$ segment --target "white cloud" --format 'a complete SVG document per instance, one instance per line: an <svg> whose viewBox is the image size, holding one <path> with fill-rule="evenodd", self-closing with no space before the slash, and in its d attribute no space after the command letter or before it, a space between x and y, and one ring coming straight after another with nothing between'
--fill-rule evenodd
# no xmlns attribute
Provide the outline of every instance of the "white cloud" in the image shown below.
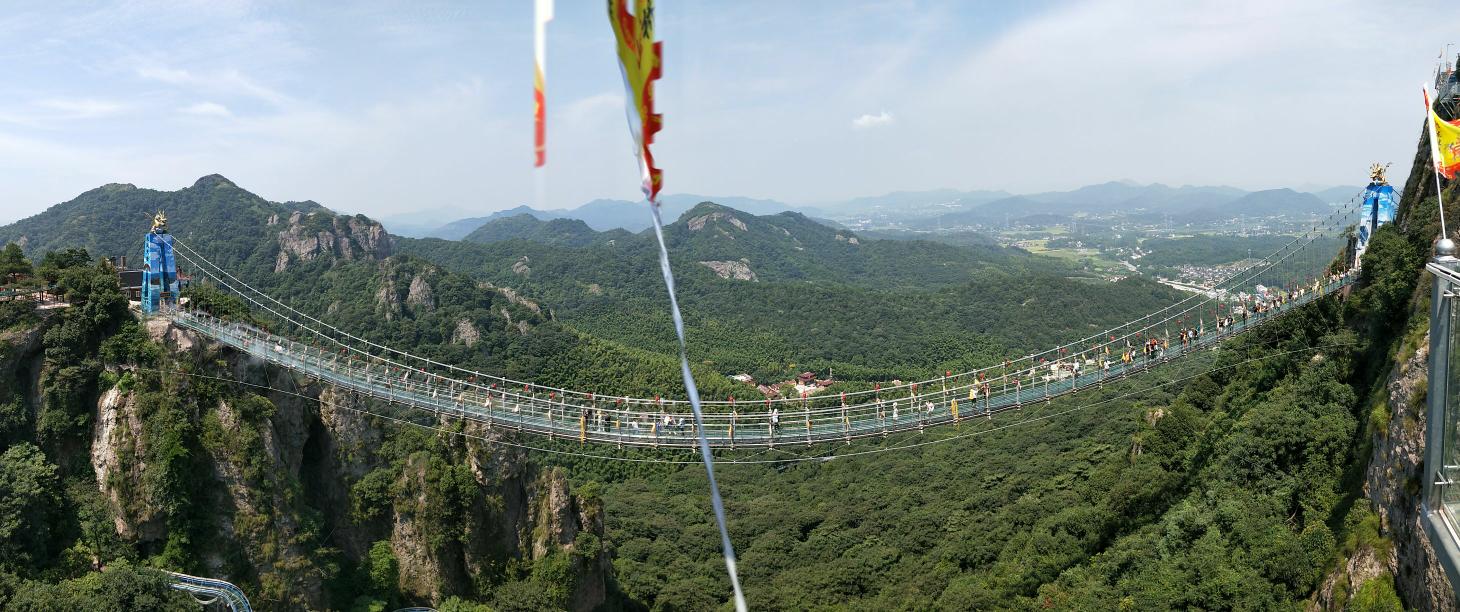
<svg viewBox="0 0 1460 612"><path fill-rule="evenodd" d="M575 124L584 123L590 121L597 121L623 114L625 107L625 99L623 93L616 91L595 94L569 102L564 105L561 115L563 120ZM549 105L549 113L554 111Z"/></svg>
<svg viewBox="0 0 1460 612"><path fill-rule="evenodd" d="M894 116L884 110L875 115L869 114L864 114L857 117L852 120L852 126L856 129L868 129L888 125L894 122Z"/></svg>
<svg viewBox="0 0 1460 612"><path fill-rule="evenodd" d="M82 119L104 117L118 113L125 107L121 104L109 101L85 98L78 99L58 98L50 98L37 101L35 106L48 111L53 111L57 118L70 119Z"/></svg>
<svg viewBox="0 0 1460 612"><path fill-rule="evenodd" d="M234 96L241 96L260 100L276 106L284 106L290 102L290 97L258 82L235 69L222 70L201 75L195 74L187 70L155 66L145 66L135 70L139 77L181 87L189 87L204 92Z"/></svg>
<svg viewBox="0 0 1460 612"><path fill-rule="evenodd" d="M233 116L231 111L224 105L213 102L200 102L179 109L179 112L190 115L205 117L216 117L225 118Z"/></svg>

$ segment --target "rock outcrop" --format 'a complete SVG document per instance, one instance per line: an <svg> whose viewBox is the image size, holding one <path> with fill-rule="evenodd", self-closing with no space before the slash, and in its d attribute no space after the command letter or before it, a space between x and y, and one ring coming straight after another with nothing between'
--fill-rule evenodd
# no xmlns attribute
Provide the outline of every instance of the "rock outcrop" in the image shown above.
<svg viewBox="0 0 1460 612"><path fill-rule="evenodd" d="M698 231L702 230L710 223L723 220L741 231L748 231L748 227L745 223L728 212L722 211L718 211L690 218L687 222L687 226L690 231Z"/></svg>
<svg viewBox="0 0 1460 612"><path fill-rule="evenodd" d="M1354 596L1362 586L1372 580L1392 580L1393 557L1387 547L1364 544L1350 555L1344 562L1323 581L1307 609L1314 610L1336 611L1346 609L1346 603L1353 600Z"/></svg>
<svg viewBox="0 0 1460 612"><path fill-rule="evenodd" d="M439 272L434 268L411 265L395 260L388 260L380 266L380 285L375 293L376 313L388 320L393 320L404 312L408 311L414 314L431 312L437 307L431 280Z"/></svg>
<svg viewBox="0 0 1460 612"><path fill-rule="evenodd" d="M144 435L144 427L133 395L122 391L119 385L105 391L98 402L92 437L90 459L97 483L110 508L116 533L127 541L156 542L166 535L165 515L159 505L146 498L139 484L148 466L145 457L149 441Z"/></svg>
<svg viewBox="0 0 1460 612"><path fill-rule="evenodd" d="M451 343L456 344L462 344L468 347L474 346L480 339L480 332L470 320L463 318L458 320L451 339Z"/></svg>
<svg viewBox="0 0 1460 612"><path fill-rule="evenodd" d="M515 289L508 287L499 287L489 283L481 283L480 286L485 289L495 290L500 294L507 299L509 303L523 307L531 311L535 314L542 314L543 310L539 303L521 296Z"/></svg>
<svg viewBox="0 0 1460 612"><path fill-rule="evenodd" d="M698 263L712 269L720 278L755 282L759 279L745 260L738 261L702 261Z"/></svg>
<svg viewBox="0 0 1460 612"><path fill-rule="evenodd" d="M423 275L417 275L412 277L405 302L413 311L428 312L435 309L435 299L430 285Z"/></svg>
<svg viewBox="0 0 1460 612"><path fill-rule="evenodd" d="M317 259L332 257L341 260L372 259L380 260L388 257L394 252L394 243L382 225L361 216L347 217L330 215L320 212L306 214L296 211L291 215L285 228L277 233L279 250L275 260L275 272L282 272L295 262L309 262ZM270 226L277 222L276 218L270 217Z"/></svg>

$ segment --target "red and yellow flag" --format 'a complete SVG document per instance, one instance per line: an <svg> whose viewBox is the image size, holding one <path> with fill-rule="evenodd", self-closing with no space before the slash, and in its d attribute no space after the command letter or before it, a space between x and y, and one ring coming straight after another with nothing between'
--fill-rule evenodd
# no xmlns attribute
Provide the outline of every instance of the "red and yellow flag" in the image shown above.
<svg viewBox="0 0 1460 612"><path fill-rule="evenodd" d="M662 173L654 164L650 146L662 123L661 115L654 113L653 85L661 74L661 44L653 39L654 8L652 0L608 0L608 14L617 42L617 51L626 88L628 121L635 144L640 166L643 192L650 202L655 202L662 185Z"/></svg>
<svg viewBox="0 0 1460 612"><path fill-rule="evenodd" d="M534 51L534 133L535 167L545 166L545 31L547 22L553 19L553 0L537 0L535 4Z"/></svg>
<svg viewBox="0 0 1460 612"><path fill-rule="evenodd" d="M1443 121L1434 111L1426 88L1425 93L1426 110L1429 116L1429 132L1431 145L1432 159L1438 173L1447 179L1454 180L1460 171L1460 124Z"/></svg>

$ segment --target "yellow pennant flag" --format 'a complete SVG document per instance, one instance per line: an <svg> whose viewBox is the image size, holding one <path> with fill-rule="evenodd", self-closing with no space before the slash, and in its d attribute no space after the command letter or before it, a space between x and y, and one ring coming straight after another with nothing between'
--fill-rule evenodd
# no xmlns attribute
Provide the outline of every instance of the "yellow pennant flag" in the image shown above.
<svg viewBox="0 0 1460 612"><path fill-rule="evenodd" d="M1444 121L1433 110L1426 87L1425 92L1426 109L1429 116L1429 129L1432 157L1437 172L1446 178L1453 180L1460 171L1460 125Z"/></svg>
<svg viewBox="0 0 1460 612"><path fill-rule="evenodd" d="M653 83L660 77L662 56L660 43L654 41L654 9L652 0L608 0L609 18L616 37L617 51L628 97L627 112L630 129L635 142L641 173L642 187L647 199L654 202L662 186L662 173L654 164L650 146L661 127L661 115L654 113Z"/></svg>
<svg viewBox="0 0 1460 612"><path fill-rule="evenodd" d="M1453 180L1460 171L1460 126L1442 120L1431 109L1430 113L1434 128L1438 152L1435 159L1438 170L1445 178Z"/></svg>

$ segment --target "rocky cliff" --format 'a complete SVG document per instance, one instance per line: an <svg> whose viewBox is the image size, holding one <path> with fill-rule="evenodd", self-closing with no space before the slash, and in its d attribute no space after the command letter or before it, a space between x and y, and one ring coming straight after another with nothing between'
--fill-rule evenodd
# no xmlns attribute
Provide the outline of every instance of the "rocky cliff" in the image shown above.
<svg viewBox="0 0 1460 612"><path fill-rule="evenodd" d="M1392 542L1392 553L1383 555L1385 562L1364 573L1363 579L1386 574L1393 576L1398 591L1408 606L1421 611L1455 610L1455 595L1421 526L1420 498L1422 490L1426 419L1426 400L1428 340L1427 333L1422 343L1408 358L1397 363L1378 401L1375 414L1387 415L1371 424L1373 450L1365 477L1364 491L1379 517L1379 530ZM1353 589L1362 583L1362 579L1354 579Z"/></svg>
<svg viewBox="0 0 1460 612"><path fill-rule="evenodd" d="M394 408L322 385L252 359L157 319L145 326L149 343L162 349L155 368L121 364L109 367L94 403L88 460L116 538L139 551L196 559L197 566L174 568L225 578L245 588L259 609L337 609L349 607L365 589L397 604L438 604L451 596L491 602L497 590L531 579L534 563L562 563L568 580L551 606L589 611L605 601L611 564L602 542L603 524L599 501L574 494L562 472L541 470L522 452L500 444L497 432L425 419L413 420L438 432L399 424L413 416ZM9 333L4 364L10 374L37 360L39 326L27 334ZM353 585L352 574L374 574L383 557L388 559L393 583L370 588ZM185 497L161 483L178 474L187 474Z"/></svg>
<svg viewBox="0 0 1460 612"><path fill-rule="evenodd" d="M279 250L275 260L274 272L284 272L292 263L309 262L325 256L347 261L358 259L384 259L393 253L394 243L382 225L361 216L348 217L331 215L327 212L306 213L294 211L277 234ZM278 225L278 217L271 217L269 225Z"/></svg>

